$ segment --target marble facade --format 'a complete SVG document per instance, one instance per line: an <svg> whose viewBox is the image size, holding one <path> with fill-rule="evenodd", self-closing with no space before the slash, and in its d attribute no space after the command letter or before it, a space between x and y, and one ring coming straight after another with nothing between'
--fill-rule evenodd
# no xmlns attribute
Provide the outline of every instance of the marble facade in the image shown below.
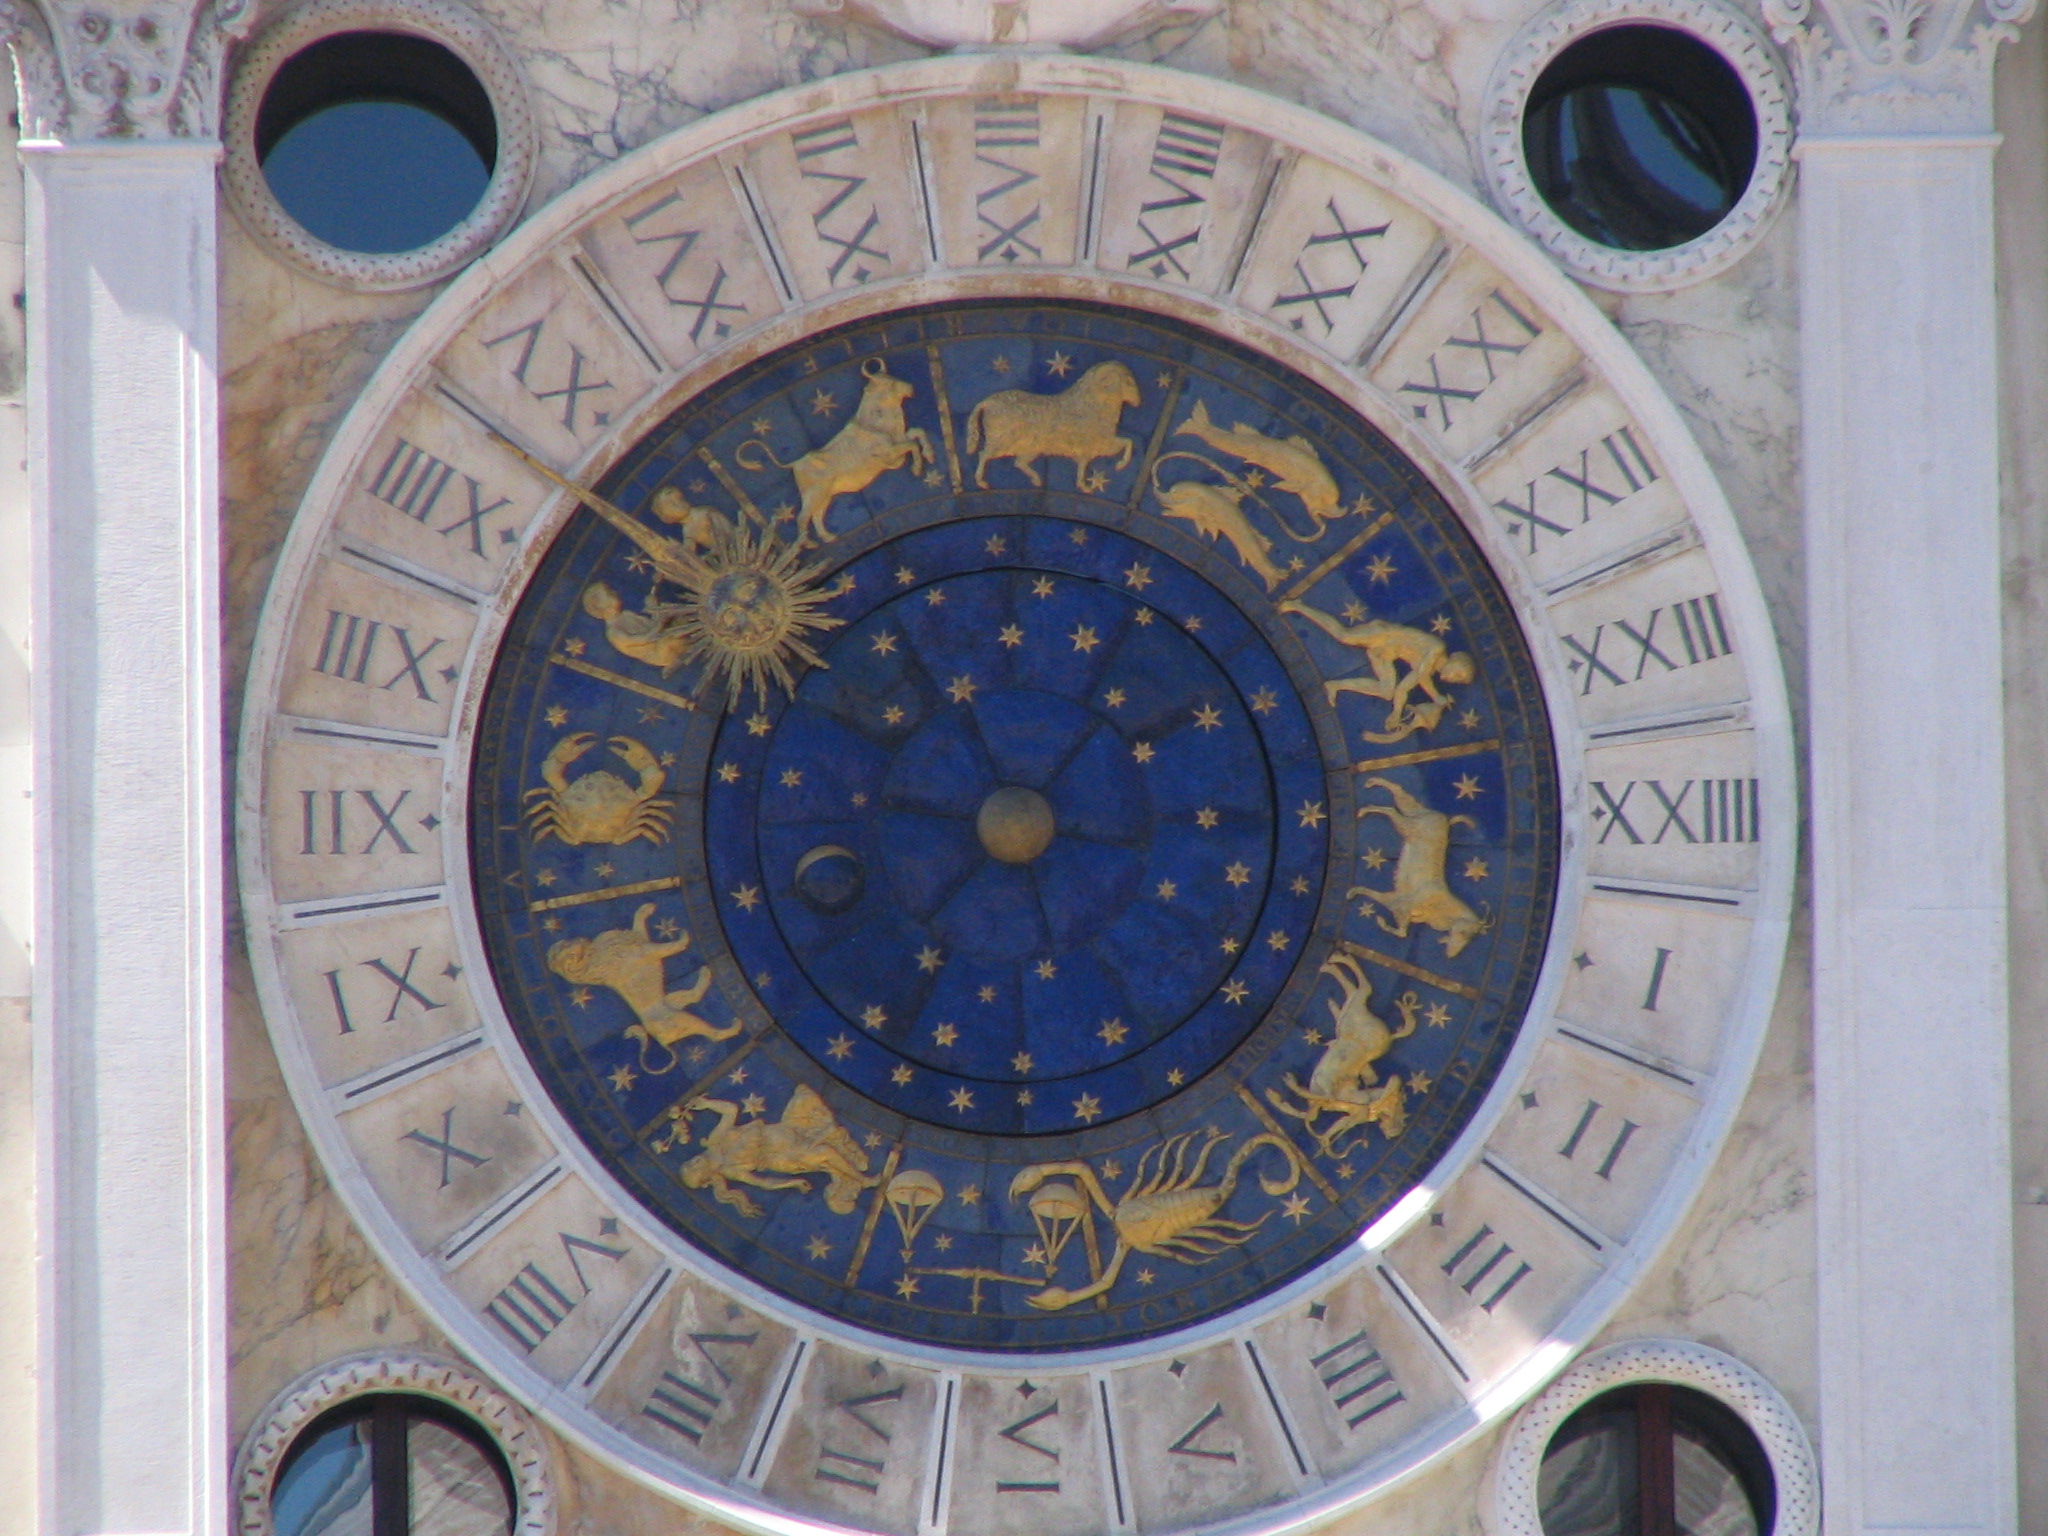
<svg viewBox="0 0 2048 1536"><path fill-rule="evenodd" d="M1821 1457L1832 1529L2048 1531L2048 1284L2048 1050L2034 1030L2048 912L2041 876L2043 474L2036 422L2048 364L2048 42L2017 12L1949 2L1885 57L1864 45L1864 13L1768 4L1749 15L1784 51L1804 143L1788 200L1732 266L1669 292L1583 291L1662 394L1724 495L1768 610L1801 754L1799 873L1784 961L1748 1085L1663 1244L1584 1345L1690 1340L1740 1359L1783 1395ZM6 6L27 88L28 196L13 155L0 179L0 281L29 299L0 309L0 1424L0 1488L0 1532L221 1531L231 1517L230 1461L278 1392L309 1371L362 1352L465 1354L357 1226L292 1099L259 1000L224 808L251 665L304 637L266 632L262 610L295 516L343 419L445 288L356 293L290 266L212 200L211 117L162 101L110 149L74 4ZM549 217L627 156L725 110L934 52L909 3L625 5L478 3L527 80L539 153L523 221ZM1355 129L1482 205L1492 199L1480 156L1496 63L1541 6L1241 0L1227 6L1138 6L1122 36L1069 35L1108 83L1126 62L1232 83ZM543 1423L560 1531L728 1528L656 1491L646 1468ZM1331 1527L1389 1533L1489 1530L1504 1416ZM281 7L160 7L199 99ZM541 416L457 340L445 372L566 465L591 445ZM1529 480L1543 455L1612 428L1590 399L1474 470L1481 493ZM167 601L190 631L183 667L123 697L103 658L109 635L160 641ZM71 278L188 233L162 291L103 302ZM646 381L689 358L684 334L619 335L593 312L609 379ZM169 417L141 447L90 439L121 403L111 355L152 358L139 393ZM150 760L83 773L97 738L54 717L61 699L89 699L100 730L155 742ZM508 1191L546 1162L531 1121L506 1120L490 1150ZM184 1190L189 1218L138 1241L91 1223ZM330 870L280 901L432 884L432 877ZM1626 601L1646 608L1699 587L1698 552L1650 568ZM1627 1184L1589 1190L1581 1213L1624 1240L1644 1210ZM457 1009L408 1021L401 1057L463 1037L475 1019ZM1654 1041L1660 1057L1710 1070L1716 1037L1709 1021ZM401 619L454 638L471 617L411 586ZM508 458L496 467L521 519L547 515L548 485ZM495 573L426 543L399 554L478 589ZM174 1062L197 1110L122 1094ZM1130 1463L1147 1499L1185 1496L1156 1446ZM1669 709L1726 697L1712 665L1675 676ZM447 731L446 701L363 723L432 736ZM426 1245L458 1242L474 1208L415 1212ZM116 218L89 200L125 173L156 188ZM1221 1401L1244 1366L1228 1349L1189 1364ZM100 1123L69 1119L82 1101L133 1119L89 1162ZM340 687L281 707L346 721L354 700ZM631 305L630 273L597 233L588 258ZM493 297L495 335L527 319L518 276ZM1560 603L1559 633L1605 620L1598 593ZM1580 1071L1552 1045L1530 1067L1533 1092ZM959 66L1006 90L1021 66L1000 51ZM1611 1104L1632 1093L1654 1125L1663 1089L1623 1084L1584 1091ZM607 1302L626 1309L650 1273L629 1265L606 1278ZM1213 1504L1228 1513L1280 1495L1248 1475ZM108 543L57 560L82 507ZM1569 983L1566 1007L1602 1009L1598 967ZM1135 1365L1110 1388L1131 1403L1165 1389ZM1344 346L1365 346L1376 300L1361 289ZM1613 749L1635 777L1656 777L1656 744ZM323 1087L362 1073L339 1052L314 1064ZM157 889L122 868L140 855L178 873ZM1515 1382L1523 1398L1570 1363L1568 1350ZM361 597L374 576L337 562L326 580ZM128 1016L117 998L161 994L174 973L185 990ZM328 929L292 934L317 977ZM376 509L360 500L336 524L369 535ZM31 934L40 1090L31 1104ZM909 1484L885 1524L916 1526ZM655 1328L701 1302L673 1291ZM1512 1162L1518 1130L1504 1119L1492 1144ZM794 284L830 285L795 252ZM910 205L883 211L916 246ZM607 1387L622 1418L640 1380ZM793 173L758 151L763 186Z"/></svg>

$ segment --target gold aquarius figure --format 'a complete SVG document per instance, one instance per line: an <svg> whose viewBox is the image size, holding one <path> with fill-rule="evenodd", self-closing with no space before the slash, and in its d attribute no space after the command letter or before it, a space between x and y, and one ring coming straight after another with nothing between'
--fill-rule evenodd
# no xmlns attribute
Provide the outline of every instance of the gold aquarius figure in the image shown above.
<svg viewBox="0 0 2048 1536"><path fill-rule="evenodd" d="M1197 1133L1187 1131L1145 1151L1122 1198L1112 1203L1088 1163L1077 1161L1033 1165L1018 1172L1008 1192L1013 1201L1037 1189L1046 1179L1064 1176L1076 1180L1111 1223L1117 1238L1116 1248L1100 1276L1079 1290L1050 1286L1025 1298L1040 1310L1061 1310L1105 1293L1115 1284L1126 1258L1134 1252L1196 1265L1248 1241L1272 1214L1270 1210L1251 1223L1240 1222L1217 1215L1234 1193L1242 1166L1260 1147L1272 1147L1286 1159L1286 1173L1276 1179L1260 1178L1260 1188L1274 1198L1293 1190L1301 1175L1300 1154L1280 1136L1266 1131L1242 1143L1231 1157L1218 1185L1198 1185L1211 1153L1229 1135L1213 1128L1207 1130L1189 1168L1189 1148Z"/></svg>

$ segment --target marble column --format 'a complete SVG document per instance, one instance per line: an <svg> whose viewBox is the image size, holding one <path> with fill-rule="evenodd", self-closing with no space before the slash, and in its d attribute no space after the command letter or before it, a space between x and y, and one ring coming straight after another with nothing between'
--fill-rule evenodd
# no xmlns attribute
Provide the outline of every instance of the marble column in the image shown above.
<svg viewBox="0 0 2048 1536"><path fill-rule="evenodd" d="M217 522L216 143L208 102L219 59L219 27L162 6L9 3L0 12L23 84L31 550L37 1311L37 1529L44 1535L224 1533L227 1521L222 915L223 864Z"/></svg>
<svg viewBox="0 0 2048 1536"><path fill-rule="evenodd" d="M2020 16L1964 5L1932 6L1919 24L1860 5L1773 18L1802 69L1800 180L1802 437L1807 567L1821 1446L1826 1528L1834 1533L2011 1533L2016 1527L2004 788L2000 636L2000 550L1990 60Z"/></svg>

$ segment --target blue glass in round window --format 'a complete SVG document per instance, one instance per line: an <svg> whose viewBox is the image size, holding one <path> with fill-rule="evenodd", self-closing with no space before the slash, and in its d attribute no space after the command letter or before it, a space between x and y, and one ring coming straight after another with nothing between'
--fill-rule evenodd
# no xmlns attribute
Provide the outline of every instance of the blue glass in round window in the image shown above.
<svg viewBox="0 0 2048 1536"><path fill-rule="evenodd" d="M1683 33L1659 26L1631 25L1597 31L1565 48L1540 76L1524 111L1523 148L1533 182L1554 213L1575 231L1603 246L1632 251L1659 250L1687 243L1712 230L1740 200L1749 183L1757 153L1757 124L1748 91L1729 64L1714 49Z"/></svg>
<svg viewBox="0 0 2048 1536"><path fill-rule="evenodd" d="M427 39L400 34L364 32L325 37L285 61L265 93L256 128L256 150L267 182L282 208L311 235L341 249L369 254L403 252L430 244L464 221L482 197L497 159L496 125L488 95L470 68L447 49Z"/></svg>

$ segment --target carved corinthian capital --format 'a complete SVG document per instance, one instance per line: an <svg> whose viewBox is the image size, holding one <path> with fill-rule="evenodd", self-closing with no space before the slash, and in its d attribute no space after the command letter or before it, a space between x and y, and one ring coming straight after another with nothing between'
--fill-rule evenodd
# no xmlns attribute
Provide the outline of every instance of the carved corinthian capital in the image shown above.
<svg viewBox="0 0 2048 1536"><path fill-rule="evenodd" d="M254 17L250 0L0 0L0 31L15 58L24 139L211 138L219 131L221 66L228 45L247 31Z"/></svg>
<svg viewBox="0 0 2048 1536"><path fill-rule="evenodd" d="M1998 45L2013 39L2035 8L2036 0L1764 0L1764 14L1774 36L1795 62L1802 133L1806 136L1990 132L1992 125L1992 75Z"/></svg>

